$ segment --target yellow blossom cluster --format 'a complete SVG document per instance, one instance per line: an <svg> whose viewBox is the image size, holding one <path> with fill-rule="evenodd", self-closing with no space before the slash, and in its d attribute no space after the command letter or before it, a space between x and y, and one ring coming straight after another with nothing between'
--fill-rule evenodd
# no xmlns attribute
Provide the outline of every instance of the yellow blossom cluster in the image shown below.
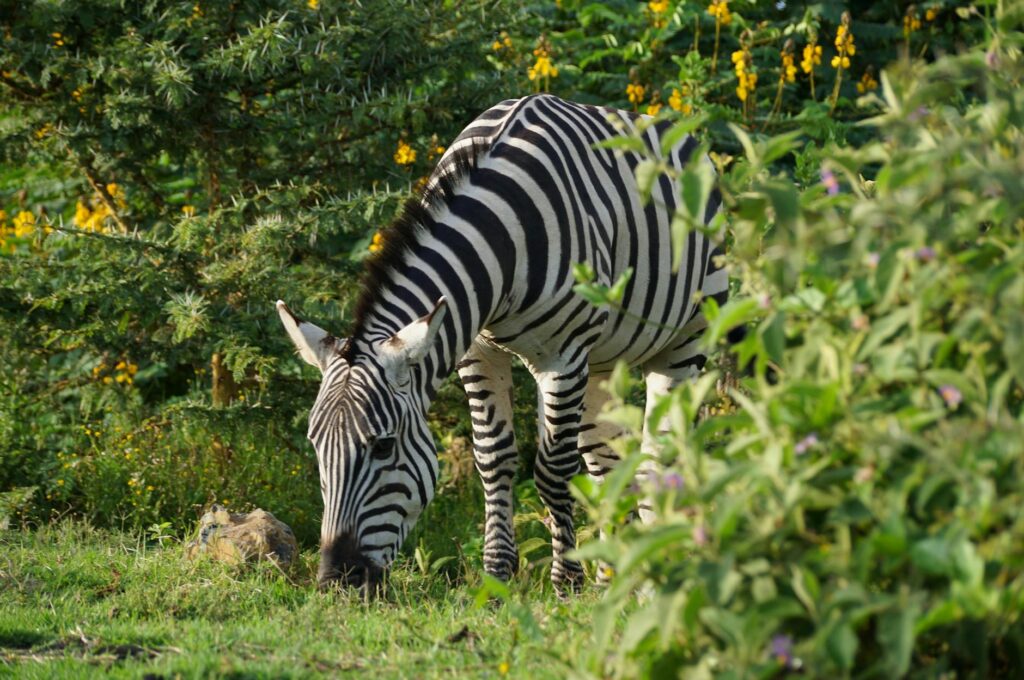
<svg viewBox="0 0 1024 680"><path fill-rule="evenodd" d="M33 236L37 227L37 219L33 212L22 210L13 216L11 225L6 224L8 216L6 211L0 210L0 253L13 253L16 245L8 240L11 236L19 239ZM42 227L43 233L49 233L53 230L45 223Z"/></svg>
<svg viewBox="0 0 1024 680"><path fill-rule="evenodd" d="M737 87L736 92L739 99L745 103L750 95L755 89L757 81L757 74L751 70L753 62L751 53L745 45L740 50L734 51L731 58L733 63L737 79Z"/></svg>
<svg viewBox="0 0 1024 680"><path fill-rule="evenodd" d="M55 130L54 126L50 123L46 123L34 131L34 135L36 139L42 139L52 134Z"/></svg>
<svg viewBox="0 0 1024 680"><path fill-rule="evenodd" d="M645 94L645 89L644 85L631 83L627 85L626 91L629 102L635 105L637 105L643 101Z"/></svg>
<svg viewBox="0 0 1024 680"><path fill-rule="evenodd" d="M657 116L661 109L663 105L660 101L653 101L646 107L646 114L650 116Z"/></svg>
<svg viewBox="0 0 1024 680"><path fill-rule="evenodd" d="M869 91L872 91L878 88L878 83L870 71L866 71L858 83L856 84L856 88L859 93L863 94Z"/></svg>
<svg viewBox="0 0 1024 680"><path fill-rule="evenodd" d="M546 79L558 76L558 69L553 64L548 51L544 46L540 46L533 50L533 54L536 59L535 63L528 68L528 76L531 81L539 79Z"/></svg>
<svg viewBox="0 0 1024 680"><path fill-rule="evenodd" d="M812 73L815 65L821 64L822 46L819 46L813 41L803 48L803 57L800 66L803 71L808 74Z"/></svg>
<svg viewBox="0 0 1024 680"><path fill-rule="evenodd" d="M936 7L930 7L926 9L925 16L925 20L928 22L933 22L937 17L940 10Z"/></svg>
<svg viewBox="0 0 1024 680"><path fill-rule="evenodd" d="M377 253L381 251L383 247L383 237L382 233L378 231L374 235L368 247L369 252L373 253Z"/></svg>
<svg viewBox="0 0 1024 680"><path fill-rule="evenodd" d="M797 71L794 55L790 49L785 49L780 53L782 65L780 72L780 80L792 83L795 82Z"/></svg>
<svg viewBox="0 0 1024 680"><path fill-rule="evenodd" d="M53 39L53 43L55 47L62 47L66 44L63 35L59 32L54 32L50 34Z"/></svg>
<svg viewBox="0 0 1024 680"><path fill-rule="evenodd" d="M319 7L319 0L307 0L307 7L311 10L317 10Z"/></svg>
<svg viewBox="0 0 1024 680"><path fill-rule="evenodd" d="M911 5L907 10L903 18L903 29L904 37L909 39L909 36L914 32L920 30L922 25L921 22L920 17L915 6ZM930 9L927 11L934 11Z"/></svg>
<svg viewBox="0 0 1024 680"><path fill-rule="evenodd" d="M74 224L85 231L99 233L110 233L112 229L107 221L113 216L111 210L105 202L98 202L95 206L90 202L79 199L76 204L76 208L73 220ZM124 190L117 183L108 183L105 188L117 207L123 209L126 205Z"/></svg>
<svg viewBox="0 0 1024 680"><path fill-rule="evenodd" d="M674 88L669 99L669 106L674 110L687 115L691 114L693 110L693 106L688 100L691 96L691 89L688 85L684 84L679 88Z"/></svg>
<svg viewBox="0 0 1024 680"><path fill-rule="evenodd" d="M716 19L716 24L727 25L731 24L731 14L728 5L728 0L713 0L708 8L708 13Z"/></svg>
<svg viewBox="0 0 1024 680"><path fill-rule="evenodd" d="M652 25L656 28L663 28L667 22L665 15L669 8L669 0L651 0L648 4L648 8L650 15Z"/></svg>
<svg viewBox="0 0 1024 680"><path fill-rule="evenodd" d="M847 15L844 15L844 22L838 27L835 42L835 46L837 50L837 55L831 60L831 67L838 69L848 69L850 66L850 57L854 56L856 52L853 33L849 30Z"/></svg>
<svg viewBox="0 0 1024 680"><path fill-rule="evenodd" d="M499 38L492 43L492 50L497 52L504 49L511 50L513 46L512 40L508 33L504 31L499 34Z"/></svg>
<svg viewBox="0 0 1024 680"><path fill-rule="evenodd" d="M398 165L405 166L411 165L416 161L417 153L408 143L403 140L399 140L397 149L393 156L394 160Z"/></svg>
<svg viewBox="0 0 1024 680"><path fill-rule="evenodd" d="M113 383L129 385L133 385L134 377L138 370L138 366L130 361L123 358L115 364L112 368L103 360L92 369L92 378L108 385Z"/></svg>

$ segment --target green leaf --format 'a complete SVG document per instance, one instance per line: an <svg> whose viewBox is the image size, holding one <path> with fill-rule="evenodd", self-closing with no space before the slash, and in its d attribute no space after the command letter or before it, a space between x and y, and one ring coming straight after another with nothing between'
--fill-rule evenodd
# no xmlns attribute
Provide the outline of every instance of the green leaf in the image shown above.
<svg viewBox="0 0 1024 680"><path fill-rule="evenodd" d="M835 664L843 670L850 670L853 666L859 643L857 635L850 624L844 620L832 628L825 642L827 652Z"/></svg>
<svg viewBox="0 0 1024 680"><path fill-rule="evenodd" d="M661 153L663 157L668 157L671 153L682 140L691 133L702 126L706 120L706 115L699 114L682 118L671 127L668 131L661 135Z"/></svg>
<svg viewBox="0 0 1024 680"><path fill-rule="evenodd" d="M638 188L642 203L645 204L649 201L653 186L663 171L663 167L661 163L652 159L644 159L636 166L635 173Z"/></svg>

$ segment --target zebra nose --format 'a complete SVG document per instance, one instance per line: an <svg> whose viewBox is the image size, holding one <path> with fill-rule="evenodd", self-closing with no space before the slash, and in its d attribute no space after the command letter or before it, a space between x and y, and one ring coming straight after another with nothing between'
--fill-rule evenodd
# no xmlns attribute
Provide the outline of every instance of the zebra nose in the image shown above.
<svg viewBox="0 0 1024 680"><path fill-rule="evenodd" d="M350 534L343 534L326 541L322 541L320 562L318 572L318 585L321 590L329 589L336 586L349 586L368 589L375 588L381 578L381 569L377 566L362 553L354 536Z"/></svg>

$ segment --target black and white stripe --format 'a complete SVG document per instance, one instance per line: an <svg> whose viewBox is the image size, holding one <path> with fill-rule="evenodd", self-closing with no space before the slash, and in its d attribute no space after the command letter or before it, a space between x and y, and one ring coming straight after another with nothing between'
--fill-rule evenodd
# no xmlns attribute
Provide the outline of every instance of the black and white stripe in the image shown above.
<svg viewBox="0 0 1024 680"><path fill-rule="evenodd" d="M640 155L595 148L596 143L621 135L615 123L635 130L641 118L629 112L570 103L547 94L499 103L466 127L441 159L423 196L385 239L385 255L371 263L351 339L341 342L283 310L281 316L304 357L323 368L324 380L310 419L310 437L319 455L325 506L322 536L327 579L355 567L369 573L388 564L432 493L437 477L436 453L424 414L439 384L457 367L468 394L474 433L474 454L486 494L485 568L505 579L518 567L512 520L517 454L512 426L511 355L519 356L538 381L542 431L535 475L538 491L550 512L554 554L552 578L557 585L579 582L581 567L564 555L576 545L568 480L580 471L581 454L591 475L601 478L616 460L604 441L615 433L594 418L607 398L600 384L618 361L641 367L647 381L648 401L698 372L706 361L697 342L705 324L698 310L701 296L726 297L726 273L715 265L715 245L699 233L689 234L680 270L672 272L670 226L679 190L666 175L656 182L649 202L642 203L634 173ZM594 307L574 293L573 263L590 262L600 283L611 284L629 267L634 272L622 300L623 312ZM675 168L683 168L698 143L686 137L665 158ZM648 125L642 137L657 154L664 125ZM709 222L721 202L714 191L704 217ZM392 460L376 452L381 441L391 441Z"/></svg>

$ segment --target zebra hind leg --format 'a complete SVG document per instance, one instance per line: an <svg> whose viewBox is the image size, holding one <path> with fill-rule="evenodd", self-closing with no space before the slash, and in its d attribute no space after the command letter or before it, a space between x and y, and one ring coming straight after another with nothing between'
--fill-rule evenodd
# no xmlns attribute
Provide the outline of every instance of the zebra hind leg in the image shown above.
<svg viewBox="0 0 1024 680"><path fill-rule="evenodd" d="M479 343L475 341L457 368L468 397L473 429L473 449L476 468L481 478L485 496L485 530L483 560L486 573L504 581L510 580L519 567L519 556L514 534L513 515L514 488L519 460L513 427L511 355Z"/></svg>
<svg viewBox="0 0 1024 680"><path fill-rule="evenodd" d="M539 495L550 513L553 556L551 579L559 594L580 589L583 579L583 571L580 562L567 558L567 553L577 547L573 517L573 501L568 483L580 470L579 436L582 410L588 381L588 370L585 355L576 366L552 371L536 370L534 376L543 395L543 430L534 473L534 477Z"/></svg>
<svg viewBox="0 0 1024 680"><path fill-rule="evenodd" d="M672 347L649 361L643 368L646 388L646 399L643 437L641 450L649 456L639 469L639 475L660 474L655 461L657 457L657 437L670 429L666 417L658 423L651 424L651 414L658 400L684 381L697 379L707 359L701 344L701 337L707 326L703 316L699 315L683 329L680 335L681 340L674 343ZM642 499L638 509L642 523L649 523L654 517L652 505L648 499Z"/></svg>

